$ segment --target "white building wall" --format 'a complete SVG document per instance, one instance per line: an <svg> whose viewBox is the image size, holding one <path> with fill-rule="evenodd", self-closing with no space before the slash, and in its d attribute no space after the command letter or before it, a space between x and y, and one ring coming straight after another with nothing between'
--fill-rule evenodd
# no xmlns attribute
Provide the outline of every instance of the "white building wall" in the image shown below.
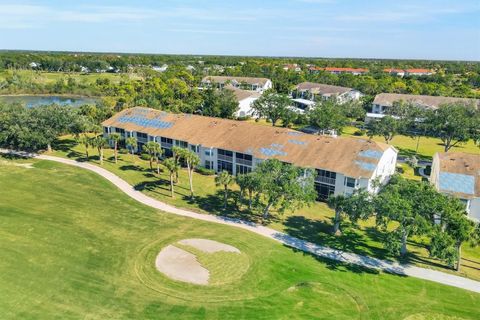
<svg viewBox="0 0 480 320"><path fill-rule="evenodd" d="M259 98L253 97L249 97L251 98L242 99L244 100L239 101L239 109L235 114L235 116L240 117L251 116L253 115L253 111L252 106L253 102Z"/></svg>
<svg viewBox="0 0 480 320"><path fill-rule="evenodd" d="M477 197L470 200L468 206L469 204L468 211L468 217L475 221L480 222L480 198Z"/></svg>

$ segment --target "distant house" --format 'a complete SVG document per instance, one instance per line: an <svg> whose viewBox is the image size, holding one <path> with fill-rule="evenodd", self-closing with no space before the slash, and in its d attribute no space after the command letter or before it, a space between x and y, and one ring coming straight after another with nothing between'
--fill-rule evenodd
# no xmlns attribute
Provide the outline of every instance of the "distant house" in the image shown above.
<svg viewBox="0 0 480 320"><path fill-rule="evenodd" d="M30 68L34 68L32 69L40 67L40 63L32 62L29 64Z"/></svg>
<svg viewBox="0 0 480 320"><path fill-rule="evenodd" d="M203 88L207 88L212 87L221 89L228 85L245 90L249 90L253 91L262 92L272 88L272 80L265 78L243 77L225 76L207 76L202 79L201 85Z"/></svg>
<svg viewBox="0 0 480 320"><path fill-rule="evenodd" d="M89 68L84 66L80 66L80 72L83 73L88 73L90 72Z"/></svg>
<svg viewBox="0 0 480 320"><path fill-rule="evenodd" d="M137 152L150 140L160 143L165 156L171 156L173 146L188 148L200 157L200 165L218 172L227 171L235 175L251 172L262 161L273 158L304 168L310 168L316 171L315 184L319 199L325 199L332 195L341 195L352 194L356 189L363 188L372 193L378 191L378 182L385 184L394 173L397 154L397 150L393 147L383 143L361 139L312 135L285 128L255 125L251 123L189 114L174 114L152 109L135 107L121 111L102 123L105 137L114 132L121 134L123 138L136 137L138 142Z"/></svg>
<svg viewBox="0 0 480 320"><path fill-rule="evenodd" d="M368 69L360 68L355 68L335 67L324 67L326 68L313 66L309 68L310 73L317 73L321 71L325 71L334 74L346 74L359 75L363 75L369 72L369 70Z"/></svg>
<svg viewBox="0 0 480 320"><path fill-rule="evenodd" d="M261 93L256 91L243 90L233 86L228 85L223 89L232 90L239 104L239 110L235 114L235 116L239 117L254 116L252 106L253 102L258 99L261 95Z"/></svg>
<svg viewBox="0 0 480 320"><path fill-rule="evenodd" d="M194 66L190 65L189 64L186 68L186 70L191 72L195 71L196 68Z"/></svg>
<svg viewBox="0 0 480 320"><path fill-rule="evenodd" d="M401 69L390 68L382 70L386 73L388 73L392 75L401 76L399 77L408 76L426 76L433 75L435 71L428 69Z"/></svg>
<svg viewBox="0 0 480 320"><path fill-rule="evenodd" d="M299 64L287 64L283 66L283 70L288 71L290 71L301 72L302 70L300 66L297 65Z"/></svg>
<svg viewBox="0 0 480 320"><path fill-rule="evenodd" d="M384 69L383 72L393 75L401 77L405 76L405 70L401 69L389 68L388 69Z"/></svg>
<svg viewBox="0 0 480 320"><path fill-rule="evenodd" d="M166 64L161 65L163 66L152 66L152 70L159 72L164 72L168 69L168 65Z"/></svg>
<svg viewBox="0 0 480 320"><path fill-rule="evenodd" d="M343 103L347 101L358 100L362 95L359 91L351 88L331 85L316 83L308 82L304 82L297 85L292 93L292 100L297 108L305 110L313 106L316 100L323 99L325 100L330 98L335 97L339 103Z"/></svg>
<svg viewBox="0 0 480 320"><path fill-rule="evenodd" d="M427 69L406 69L405 72L405 76L429 76L434 74L435 73L431 70Z"/></svg>
<svg viewBox="0 0 480 320"><path fill-rule="evenodd" d="M376 96L372 104L372 111L366 115L366 122L384 117L384 115L389 109L393 107L395 102L405 101L405 102L414 104L420 108L434 110L438 109L442 104L455 103L459 103L467 105L474 105L478 107L480 106L480 100L474 99L450 97L419 95L404 94L384 93L376 95Z"/></svg>
<svg viewBox="0 0 480 320"><path fill-rule="evenodd" d="M466 206L468 217L479 222L480 222L480 154L472 154L457 152L459 153L436 153L433 158L430 179L431 184L441 193L448 194L460 199Z"/></svg>

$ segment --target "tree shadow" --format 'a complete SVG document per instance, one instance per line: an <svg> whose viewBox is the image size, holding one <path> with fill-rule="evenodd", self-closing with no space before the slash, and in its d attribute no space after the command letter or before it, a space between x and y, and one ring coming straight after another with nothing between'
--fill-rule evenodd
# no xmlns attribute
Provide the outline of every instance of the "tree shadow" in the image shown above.
<svg viewBox="0 0 480 320"><path fill-rule="evenodd" d="M230 191L226 209L224 209L224 194L223 190L217 190L214 194L210 194L206 196L202 197L194 197L192 200L188 195L184 198L188 203L193 204L197 204L199 208L215 215L231 219L239 219L249 223L254 223L258 224L264 222L260 214L256 214L249 210L243 210L239 209L235 202L236 197L238 197L239 193L238 191Z"/></svg>
<svg viewBox="0 0 480 320"><path fill-rule="evenodd" d="M76 146L77 144L77 142L73 139L56 139L52 144L52 148L55 150L66 152L72 151L72 148Z"/></svg>
<svg viewBox="0 0 480 320"><path fill-rule="evenodd" d="M151 170L149 170L144 168L138 165L123 165L119 167L120 170L125 171L132 171L147 172Z"/></svg>
<svg viewBox="0 0 480 320"><path fill-rule="evenodd" d="M338 236L332 235L332 224L327 223L324 221L315 220L300 216L289 216L284 222L286 233L297 238L326 246L347 252L357 253L358 254L378 257L384 259L390 258L387 250L372 245L368 243L368 236L360 233L349 222L343 222L341 225L342 234ZM378 230L375 236L378 237Z"/></svg>

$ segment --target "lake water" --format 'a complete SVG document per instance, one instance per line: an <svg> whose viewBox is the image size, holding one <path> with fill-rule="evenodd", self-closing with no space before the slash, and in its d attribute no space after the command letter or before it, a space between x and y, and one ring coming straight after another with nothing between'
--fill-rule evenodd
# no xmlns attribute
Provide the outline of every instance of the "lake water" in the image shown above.
<svg viewBox="0 0 480 320"><path fill-rule="evenodd" d="M95 104L98 100L94 98L84 97L54 96L55 95L50 96L23 95L21 95L23 96L0 96L0 102L9 103L20 103L25 105L30 108L39 106L44 105L56 104L61 105L65 105L76 107L86 104Z"/></svg>

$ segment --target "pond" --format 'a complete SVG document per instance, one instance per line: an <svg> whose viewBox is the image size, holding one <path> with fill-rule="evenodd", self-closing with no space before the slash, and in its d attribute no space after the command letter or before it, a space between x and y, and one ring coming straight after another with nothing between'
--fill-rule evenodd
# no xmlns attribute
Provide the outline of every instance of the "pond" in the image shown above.
<svg viewBox="0 0 480 320"><path fill-rule="evenodd" d="M30 108L39 106L44 105L56 104L61 105L65 105L76 107L86 104L95 104L97 101L97 99L88 97L75 96L71 96L39 95L20 95L16 96L6 95L4 96L0 96L0 102L9 103L19 103L25 105Z"/></svg>

